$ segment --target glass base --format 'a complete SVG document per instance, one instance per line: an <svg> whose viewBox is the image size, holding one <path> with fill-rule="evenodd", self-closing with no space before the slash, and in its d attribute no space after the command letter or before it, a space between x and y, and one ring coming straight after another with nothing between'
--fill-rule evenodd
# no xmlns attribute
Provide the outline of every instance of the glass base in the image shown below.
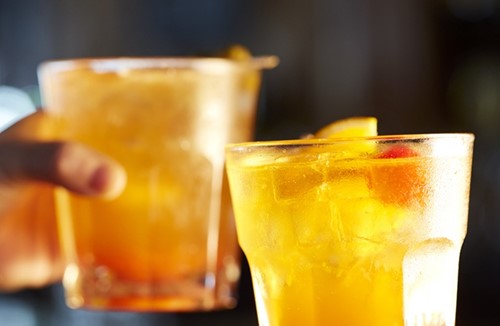
<svg viewBox="0 0 500 326"><path fill-rule="evenodd" d="M100 310L148 312L162 311L177 312L204 311L235 308L237 301L236 292L237 282L239 278L239 272L237 277L228 278L228 271L221 271L214 278L207 274L200 277L185 277L172 280L164 280L160 281L152 280L139 282L110 277L95 269L90 272L84 273L75 265L67 267L64 277L63 284L65 289L66 303L70 308L77 309L81 308L85 309Z"/></svg>

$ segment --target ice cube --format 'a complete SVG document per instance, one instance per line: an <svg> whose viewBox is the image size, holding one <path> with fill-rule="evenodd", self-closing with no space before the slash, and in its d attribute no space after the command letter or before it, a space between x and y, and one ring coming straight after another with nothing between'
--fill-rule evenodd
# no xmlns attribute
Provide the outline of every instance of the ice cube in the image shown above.
<svg viewBox="0 0 500 326"><path fill-rule="evenodd" d="M309 164L293 163L289 163L285 164L280 164L272 169L272 177L274 196L277 201L296 199L302 196L306 196L309 191L314 191L316 187L322 183L325 177L320 171Z"/></svg>

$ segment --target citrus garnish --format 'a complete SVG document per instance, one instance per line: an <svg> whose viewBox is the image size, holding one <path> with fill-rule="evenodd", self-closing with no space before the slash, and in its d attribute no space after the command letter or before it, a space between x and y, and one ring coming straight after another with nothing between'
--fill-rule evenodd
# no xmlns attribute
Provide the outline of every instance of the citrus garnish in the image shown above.
<svg viewBox="0 0 500 326"><path fill-rule="evenodd" d="M351 117L335 121L319 129L312 137L316 139L329 139L346 138L369 137L377 136L377 119L373 117L363 117ZM376 144L372 141L360 139L359 141L350 143L338 144L336 146L336 152L346 156L356 156L362 154L372 154L376 149Z"/></svg>
<svg viewBox="0 0 500 326"><path fill-rule="evenodd" d="M241 45L233 45L224 50L222 57L225 57L232 60L239 61L248 61L252 59L252 55L250 51L245 47Z"/></svg>
<svg viewBox="0 0 500 326"><path fill-rule="evenodd" d="M249 49L244 46L237 44L228 47L222 52L221 57L229 59L239 63L250 63L254 58L251 53ZM255 92L259 88L260 84L260 74L258 70L250 69L246 71L241 80L241 87L244 91Z"/></svg>
<svg viewBox="0 0 500 326"><path fill-rule="evenodd" d="M322 139L345 137L368 137L377 136L377 119L373 117L351 117L335 121L329 124L322 128L314 134L314 138L324 138Z"/></svg>

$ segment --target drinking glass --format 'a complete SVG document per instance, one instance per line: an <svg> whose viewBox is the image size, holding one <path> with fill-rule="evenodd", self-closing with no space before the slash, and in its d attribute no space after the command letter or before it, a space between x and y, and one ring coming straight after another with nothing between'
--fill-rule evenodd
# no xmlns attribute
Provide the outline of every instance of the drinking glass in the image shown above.
<svg viewBox="0 0 500 326"><path fill-rule="evenodd" d="M326 140L317 139L242 143L229 145L226 149L227 169L235 214L238 240L248 260L252 277L260 326L322 325L377 326L409 325L414 326L452 326L455 321L458 266L460 251L466 233L473 144L474 135L469 134L426 134Z"/></svg>
<svg viewBox="0 0 500 326"><path fill-rule="evenodd" d="M116 199L97 199L76 195L61 189L56 189L56 203L61 246L67 265L63 280L67 304L73 308L81 308L145 311L190 311L234 307L236 300L235 288L240 274L239 258L230 200L224 170L224 147L227 142L251 140L262 70L274 67L277 62L276 57L258 57L242 61L219 58L101 58L65 60L43 63L39 68L39 77L45 110L55 123L56 138L83 143L115 159L125 168L128 180L124 192Z"/></svg>

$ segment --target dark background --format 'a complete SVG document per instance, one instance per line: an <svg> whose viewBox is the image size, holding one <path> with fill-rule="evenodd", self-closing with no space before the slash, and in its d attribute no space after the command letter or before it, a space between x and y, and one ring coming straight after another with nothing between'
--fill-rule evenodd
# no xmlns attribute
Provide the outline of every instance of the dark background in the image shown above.
<svg viewBox="0 0 500 326"><path fill-rule="evenodd" d="M203 54L215 52L234 43L246 45L255 54L276 54L282 61L278 68L265 72L256 135L257 139L292 138L314 130L332 120L355 115L372 115L379 118L379 133L409 133L466 131L476 133L469 230L462 253L460 270L457 325L500 325L500 121L500 3L496 0L378 0L85 0L0 0L0 85L14 86L27 92L37 102L36 66L43 60L92 56L142 56ZM0 325L39 325L207 325L209 321L218 325L256 325L250 282L246 271L242 280L240 305L235 311L192 315L156 314L105 314L69 311L62 303L61 289L57 287L0 296Z"/></svg>

